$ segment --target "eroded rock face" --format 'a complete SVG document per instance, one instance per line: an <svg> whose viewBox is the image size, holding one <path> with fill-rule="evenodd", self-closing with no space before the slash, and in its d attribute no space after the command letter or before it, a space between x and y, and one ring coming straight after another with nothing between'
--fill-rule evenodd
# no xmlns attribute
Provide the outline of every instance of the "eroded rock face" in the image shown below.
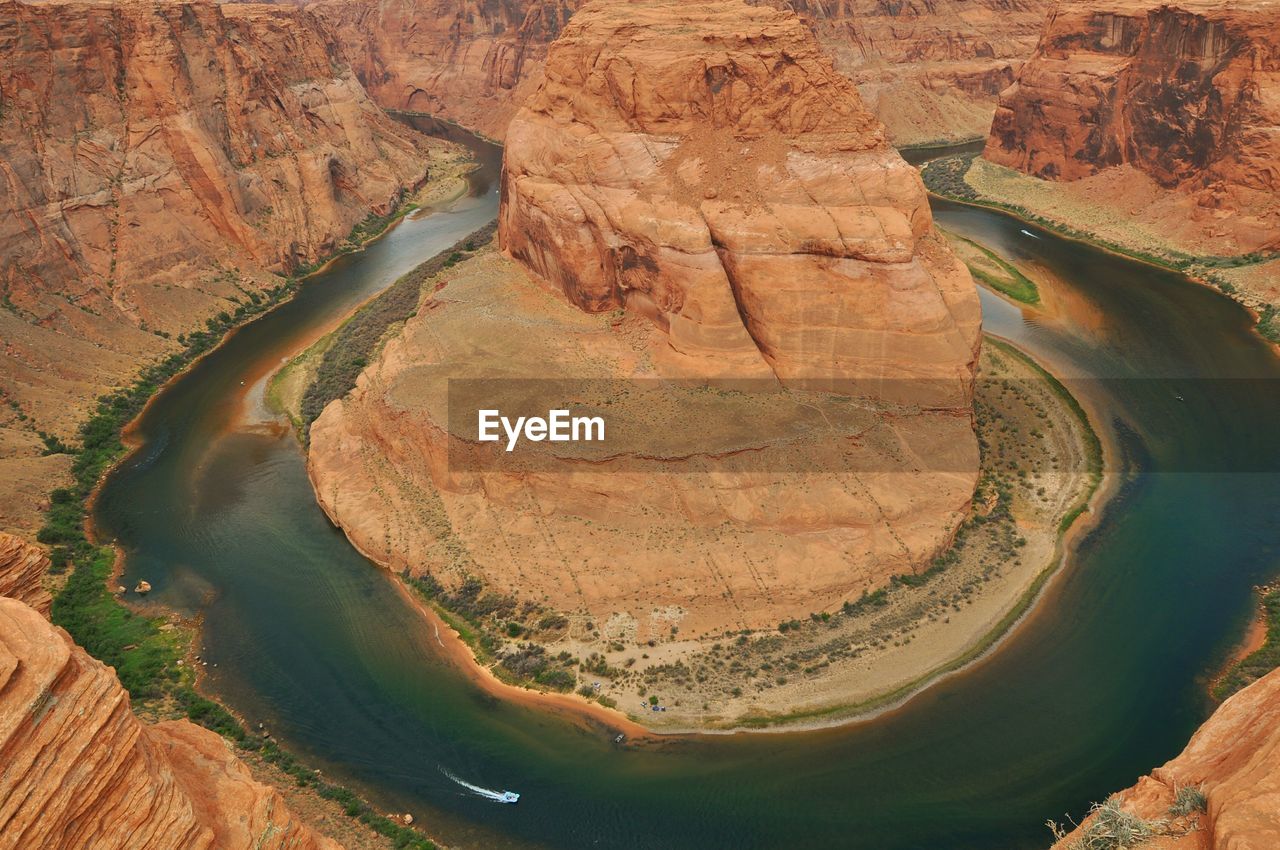
<svg viewBox="0 0 1280 850"><path fill-rule="evenodd" d="M547 46L558 34L579 4L578 0L503 0L497 3L481 3L474 0L366 0L322 0L308 8L335 29L344 44L345 55L374 98L386 108L424 112L455 120L488 136L502 139L509 119L539 83Z"/></svg>
<svg viewBox="0 0 1280 850"><path fill-rule="evenodd" d="M758 0L761 4L795 10L814 31L825 50L833 57L836 69L856 82L864 103L886 126L891 140L898 145L948 139L968 139L986 135L999 91L1011 83L1022 62L1032 53L1052 3L1047 0L977 0L973 3L948 0L889 2L882 0Z"/></svg>
<svg viewBox="0 0 1280 850"><path fill-rule="evenodd" d="M14 535L0 532L0 596L18 599L47 616L51 605L51 598L41 581L49 565L49 560L40 548Z"/></svg>
<svg viewBox="0 0 1280 850"><path fill-rule="evenodd" d="M1139 2L1110 3L1074 0L1060 5L1048 21L1041 42L1013 85L1002 94L984 156L990 160L1048 180L1076 180L1115 166L1128 165L1154 178L1162 187L1191 197L1195 207L1188 214L1216 220L1241 253L1280 245L1280 149L1280 69L1280 11L1272 4L1198 0L1173 6Z"/></svg>
<svg viewBox="0 0 1280 850"><path fill-rule="evenodd" d="M131 712L128 697L111 670L74 645L64 631L49 624L39 613L16 599L0 598L0 765L0 848L133 848L137 850L216 849L341 850L336 843L313 832L288 810L278 793L256 782L221 737L184 720L145 725Z"/></svg>
<svg viewBox="0 0 1280 850"><path fill-rule="evenodd" d="M855 88L836 72L795 15L728 2L688 5L639 3L591 3L580 11L550 52L544 84L515 118L508 132L499 236L505 250L589 312L626 308L648 315L664 329L689 374L886 383L930 378L941 395L928 402L935 407L966 407L971 399L980 321L977 295L969 275L934 233L927 200L918 176L886 142L881 124L862 106Z"/></svg>
<svg viewBox="0 0 1280 850"><path fill-rule="evenodd" d="M1050 4L1045 0L982 0L978 2L884 3L877 0L794 0L761 0L759 4L796 11L811 27L840 70L858 84L864 99L899 144L950 138L972 138L986 133L997 94L1011 82L1022 60L1032 52ZM547 49L580 5L579 0L509 0L496 4L478 4L472 0L433 0L425 5L411 0L323 0L308 7L342 34L349 60L370 92L385 107L423 111L456 120L500 139L516 110L541 82Z"/></svg>
<svg viewBox="0 0 1280 850"><path fill-rule="evenodd" d="M1180 755L1120 794L1124 808L1148 820L1169 820L1177 788L1200 786L1207 796L1207 811L1197 815L1200 827L1183 835L1165 835L1143 844L1161 850L1258 850L1280 846L1280 710L1280 669L1249 685L1222 704L1203 725ZM1056 850L1070 850L1079 830L1054 846ZM1181 833L1186 824L1174 824L1170 832Z"/></svg>
<svg viewBox="0 0 1280 850"><path fill-rule="evenodd" d="M335 248L368 213L385 213L427 170L422 138L389 120L369 98L351 71L331 60L337 49L314 18L297 9L200 3L106 2L0 3L0 339L0 388L46 431L70 436L87 404L105 388L122 383L141 362L176 349L173 339L277 280L267 273L310 263Z"/></svg>
<svg viewBox="0 0 1280 850"><path fill-rule="evenodd" d="M611 640L664 640L766 626L811 611L829 611L927 563L949 543L971 500L979 461L970 408L981 318L974 283L934 232L919 178L884 141L883 130L793 14L727 1L697 4L657 2L587 4L549 51L545 83L509 127L499 233L511 260L489 252L447 272L346 398L330 404L311 428L309 469L321 505L363 552L392 569L431 576L451 589L476 576L491 590L581 616ZM599 446L541 443L551 467L490 464L474 430L477 405L505 410L540 396L542 381L569 382L572 403L607 412L610 436ZM450 386L496 379L469 396L450 396Z"/></svg>

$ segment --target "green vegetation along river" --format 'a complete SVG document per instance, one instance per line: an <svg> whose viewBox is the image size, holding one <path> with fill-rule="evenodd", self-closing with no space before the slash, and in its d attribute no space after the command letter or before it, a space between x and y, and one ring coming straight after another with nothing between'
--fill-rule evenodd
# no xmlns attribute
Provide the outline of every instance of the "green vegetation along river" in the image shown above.
<svg viewBox="0 0 1280 850"><path fill-rule="evenodd" d="M936 684L895 712L864 723L819 732L682 738L636 748L614 746L608 734L486 696L441 657L432 631L385 576L357 554L314 504L300 449L290 430L258 409L256 382L369 295L494 216L498 151L471 139L483 162L472 196L449 211L409 217L364 252L342 258L289 302L242 329L160 395L137 424L141 447L105 482L94 518L103 538L117 540L127 554L125 584L146 578L160 602L202 615L210 688L253 723L263 722L287 746L331 775L358 785L386 810L412 812L440 839L459 847L760 848L808 846L864 848L1032 848L1048 844L1044 819L1074 813L1177 753L1208 710L1200 679L1222 659L1252 610L1251 586L1274 574L1280 559L1280 392L1280 362L1250 330L1250 317L1233 302L1184 279L1061 239L991 211L938 204L943 226L1037 272L1043 311L1024 311L984 291L985 327L1046 359L1091 405L1133 471L1037 609L999 651L966 672ZM521 791L520 805L499 805L454 783L445 772L483 787Z"/></svg>

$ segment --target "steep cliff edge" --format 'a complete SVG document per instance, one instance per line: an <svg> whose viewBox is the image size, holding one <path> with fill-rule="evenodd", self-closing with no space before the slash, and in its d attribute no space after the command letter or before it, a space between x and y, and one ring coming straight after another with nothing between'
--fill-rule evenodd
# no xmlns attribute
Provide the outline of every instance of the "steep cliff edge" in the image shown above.
<svg viewBox="0 0 1280 850"><path fill-rule="evenodd" d="M864 103L886 126L890 139L899 145L941 140L971 139L987 134L998 94L1011 83L1022 63L1034 50L1046 16L1054 4L1048 0L979 0L972 2L945 0L890 2L883 0L752 0L761 4L792 9L812 28L839 71L856 83Z"/></svg>
<svg viewBox="0 0 1280 850"><path fill-rule="evenodd" d="M1116 800L1123 810L1152 823L1166 821L1159 835L1140 845L1157 850L1263 850L1280 846L1280 706L1280 669L1249 685L1222 704L1197 732L1183 752L1177 757L1138 781L1136 785L1118 794ZM1199 788L1204 795L1203 812L1192 811L1179 815L1169 810L1176 805L1178 789ZM1099 819L1096 814L1054 846L1054 850L1073 850Z"/></svg>
<svg viewBox="0 0 1280 850"><path fill-rule="evenodd" d="M882 125L862 106L855 88L837 72L793 14L732 3L697 4L676 17L668 3L585 6L552 48L543 84L509 126L498 234L505 250L587 312L624 308L649 316L667 335L680 373L879 384L928 378L939 393L933 407L969 405L981 322L976 293L969 275L936 235L920 178L886 142Z"/></svg>
<svg viewBox="0 0 1280 850"><path fill-rule="evenodd" d="M343 42L346 57L372 96L385 108L424 112L456 121L487 136L502 139L509 119L539 84L548 45L555 39L579 4L578 0L505 0L499 3L482 3L471 0L321 0L307 8L334 29Z"/></svg>
<svg viewBox="0 0 1280 850"><path fill-rule="evenodd" d="M550 50L545 83L510 126L499 227L504 248L530 271L489 253L445 273L345 399L331 403L312 426L309 468L321 504L358 546L379 562L457 591L476 578L494 592L571 614L599 633L627 643L766 626L814 610L834 610L901 573L919 570L946 547L968 508L978 473L971 401L980 327L978 297L967 272L936 236L919 177L885 142L883 131L794 14L727 2L595 3L582 7ZM476 403L503 410L558 401L565 386L577 406L605 411L610 431L599 447L542 443L529 467L496 465L476 438Z"/></svg>
<svg viewBox="0 0 1280 850"><path fill-rule="evenodd" d="M51 596L41 583L50 562L42 550L14 535L0 532L0 596L18 599L47 616L51 606Z"/></svg>
<svg viewBox="0 0 1280 850"><path fill-rule="evenodd" d="M42 429L66 437L73 433L90 401L105 388L122 383L141 362L176 349L173 339L279 283L271 274L311 263L337 247L366 215L387 213L427 172L428 142L392 121L370 100L351 71L331 61L337 50L316 20L297 9L196 3L86 2L21 3L0 1L0 323L0 390Z"/></svg>
<svg viewBox="0 0 1280 850"><path fill-rule="evenodd" d="M899 144L979 136L987 131L997 95L1012 79L1021 62L1032 51L1050 3L1045 0L983 0L976 2L885 3L878 0L760 0L760 4L798 12L835 60L837 69L858 83L863 98ZM501 139L513 114L541 82L548 44L556 38L580 4L579 0L512 0L486 5L469 0L361 0L323 0L308 7L340 32L352 65L368 89L384 107L423 111L447 117Z"/></svg>
<svg viewBox="0 0 1280 850"><path fill-rule="evenodd" d="M1002 94L984 153L985 159L1049 181L1091 181L1093 203L1115 206L1142 221L1146 210L1159 209L1159 222L1205 244L1207 253L1239 254L1280 248L1280 39L1280 8L1273 4L1194 0L1173 4L1068 0L1054 11L1036 50L1012 86Z"/></svg>
<svg viewBox="0 0 1280 850"><path fill-rule="evenodd" d="M74 645L64 631L49 624L39 613L15 599L0 598L0 764L0 848L104 848L220 850L340 850L338 845L302 824L287 808L278 793L254 781L223 738L184 720L144 725L131 712L128 697L110 670Z"/></svg>

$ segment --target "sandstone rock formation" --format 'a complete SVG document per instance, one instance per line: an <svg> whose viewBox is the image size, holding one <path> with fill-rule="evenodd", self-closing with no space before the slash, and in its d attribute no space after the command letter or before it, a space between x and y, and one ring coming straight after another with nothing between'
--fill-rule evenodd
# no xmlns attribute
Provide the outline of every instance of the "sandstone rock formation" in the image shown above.
<svg viewBox="0 0 1280 850"><path fill-rule="evenodd" d="M1060 5L1049 20L1039 46L1010 88L1003 92L983 157L1047 180L1074 181L1112 169L1102 180L1113 186L1113 204L1126 204L1124 173L1130 168L1185 200L1180 213L1213 229L1221 237L1220 254L1242 253L1280 247L1280 45L1280 11L1274 4L1197 0L1170 5L1147 2L1071 0Z"/></svg>
<svg viewBox="0 0 1280 850"><path fill-rule="evenodd" d="M361 0L321 0L308 8L338 33L348 60L372 96L385 108L424 112L454 120L491 137L502 138L509 119L539 83L547 49L579 4L578 0L507 0L501 3L480 3L473 0Z"/></svg>
<svg viewBox="0 0 1280 850"><path fill-rule="evenodd" d="M649 316L665 330L685 373L873 384L880 395L894 382L930 379L934 406L965 407L971 399L979 329L979 306L970 276L935 234L925 192L915 171L887 144L881 124L862 106L854 87L834 70L809 33L790 14L732 3L699 3L680 15L664 3L598 3L585 6L551 50L544 83L509 127L499 234L505 250L555 286L580 309L596 312L625 307Z"/></svg>
<svg viewBox="0 0 1280 850"><path fill-rule="evenodd" d="M888 2L881 0L755 0L764 4L796 10L813 30L839 70L857 84L864 103L886 126L891 140L898 145L948 139L969 139L987 134L998 94L1012 81L1022 62L1032 53L1052 3L1047 0L978 0L974 3L951 0Z"/></svg>
<svg viewBox="0 0 1280 850"><path fill-rule="evenodd" d="M351 73L330 58L337 50L315 19L296 9L197 3L85 2L20 3L6 0L0 3L0 333L0 388L45 430L68 436L81 419L85 401L125 379L141 361L174 349L174 338L275 280L265 271L286 271L332 251L369 213L385 213L426 174L426 140L383 115Z"/></svg>
<svg viewBox="0 0 1280 850"><path fill-rule="evenodd" d="M1186 832L1189 822L1173 822L1165 834L1141 845L1156 850L1261 850L1280 846L1280 718L1280 670L1274 671L1231 697L1208 719L1180 755L1119 795L1124 809L1150 821L1170 820L1177 788L1200 786L1207 798L1207 811L1191 817L1198 822L1195 829ZM1077 830L1054 846L1056 850L1069 850L1092 821L1087 820Z"/></svg>
<svg viewBox="0 0 1280 850"><path fill-rule="evenodd" d="M1010 83L1021 61L1032 52L1050 3L1045 0L982 0L978 2L884 3L877 0L760 0L760 4L795 10L810 25L840 70L858 83L862 96L899 144L950 138L970 138L986 134L998 92ZM480 4L470 0L361 0L322 0L308 7L340 32L349 60L372 95L385 107L424 111L456 120L493 137L502 138L512 115L541 82L547 47L581 3L577 0L512 0L499 4Z"/></svg>
<svg viewBox="0 0 1280 850"><path fill-rule="evenodd" d="M0 596L18 599L42 613L48 615L51 603L51 596L41 583L49 564L49 560L40 548L14 535L0 532Z"/></svg>
<svg viewBox="0 0 1280 850"><path fill-rule="evenodd" d="M110 669L90 657L36 611L14 599L0 598L0 765L0 848L93 848L247 850L338 850L336 843L314 833L288 810L279 794L255 781L222 737L184 720L143 725L131 711L127 696Z"/></svg>
<svg viewBox="0 0 1280 850"><path fill-rule="evenodd" d="M582 8L550 50L546 80L508 132L500 231L505 249L534 274L490 252L453 270L364 373L350 397L330 404L312 426L309 468L321 505L363 551L395 570L431 575L450 588L475 575L494 590L577 614L612 640L648 640L774 625L779 619L833 608L924 564L947 545L972 496L978 461L970 407L981 317L972 281L935 233L918 177L885 142L882 128L791 13L724 2L595 3ZM527 466L499 464L476 439L476 404L507 410L550 401L559 388L583 408L606 411L611 435L601 446L543 443Z"/></svg>

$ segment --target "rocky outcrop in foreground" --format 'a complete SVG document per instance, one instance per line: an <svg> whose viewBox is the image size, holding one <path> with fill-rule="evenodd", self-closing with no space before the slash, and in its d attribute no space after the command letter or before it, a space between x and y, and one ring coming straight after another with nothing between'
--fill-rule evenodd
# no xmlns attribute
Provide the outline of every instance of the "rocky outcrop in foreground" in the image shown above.
<svg viewBox="0 0 1280 850"><path fill-rule="evenodd" d="M510 125L500 239L516 263L488 252L446 272L346 398L330 404L312 426L309 468L321 505L363 551L394 570L431 575L449 590L477 577L492 591L580 616L584 627L609 641L668 640L775 625L781 619L837 608L901 573L919 570L945 547L968 508L978 472L971 400L981 318L974 283L935 233L919 176L887 145L882 128L793 14L725 1L594 3L582 7L550 50L545 83ZM476 439L477 408L537 414L569 402L604 415L610 428L602 444L539 442L527 465L507 466Z"/></svg>
<svg viewBox="0 0 1280 850"><path fill-rule="evenodd" d="M1212 714L1180 755L1117 796L1124 810L1151 822L1167 821L1159 836L1140 846L1163 850L1266 850L1280 846L1280 727L1280 670L1274 671L1231 697ZM1179 789L1198 788L1205 794L1206 810L1179 817L1170 812ZM1084 820L1081 827L1054 846L1054 850L1074 850L1097 817Z"/></svg>
<svg viewBox="0 0 1280 850"><path fill-rule="evenodd" d="M287 808L279 793L256 782L222 737L184 720L145 725L130 710L129 700L110 668L91 658L33 609L14 599L0 598L0 765L0 848L129 848L133 850L340 850L338 845L302 824Z"/></svg>
<svg viewBox="0 0 1280 850"><path fill-rule="evenodd" d="M43 586L42 581L50 561L40 548L14 535L0 532L0 596L18 599L47 616L51 606L51 596Z"/></svg>
<svg viewBox="0 0 1280 850"><path fill-rule="evenodd" d="M1186 201L1180 215L1200 222L1220 238L1219 254L1241 253L1280 247L1280 29L1280 7L1270 3L1203 0L1166 4L1138 1L1071 0L1060 5L1050 17L1038 48L1000 101L983 157L1046 180L1075 181L1114 168L1112 202L1126 209L1125 169L1133 169Z"/></svg>
<svg viewBox="0 0 1280 850"><path fill-rule="evenodd" d="M426 140L390 120L369 98L352 72L332 60L338 49L315 19L297 8L176 2L54 2L34 4L0 0L0 339L0 390L46 431L71 436L90 402L105 388L122 384L141 362L176 349L175 338L280 280L266 272L287 272L333 251L369 213L385 213L426 174Z"/></svg>

